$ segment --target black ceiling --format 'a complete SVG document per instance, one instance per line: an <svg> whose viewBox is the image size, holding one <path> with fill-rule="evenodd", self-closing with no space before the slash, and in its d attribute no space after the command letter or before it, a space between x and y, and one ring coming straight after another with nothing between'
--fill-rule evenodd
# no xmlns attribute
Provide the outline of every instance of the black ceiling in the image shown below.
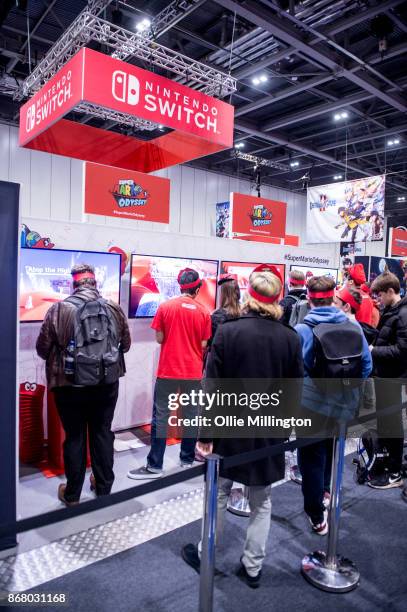
<svg viewBox="0 0 407 612"><path fill-rule="evenodd" d="M350 178L388 172L387 214L404 215L407 203L407 101L406 96L407 2L391 0L244 0L179 1L178 5L165 0L113 0L105 12L105 17L132 31L140 19L147 16L153 18L170 3L176 5L180 14L184 6L195 5L165 33L159 35L159 43L230 73L238 79L238 88L231 100L236 109L235 141L244 143L242 150L285 164L300 163L286 172L271 168L264 168L262 180L278 187L303 190L303 175L309 175L310 185L332 182L335 175ZM3 0L0 6L0 121L16 124L20 103L14 100L7 88L10 78L20 80L29 75L29 58L32 69L86 5L86 0ZM253 178L253 164L235 158L232 150L194 161L193 166L244 178ZM268 80L254 86L252 78L264 74ZM347 118L335 122L334 114L348 112ZM101 125L100 119L90 119L88 124ZM27 38L27 16L30 32L29 44ZM385 50L380 53L378 45L385 45Z"/></svg>

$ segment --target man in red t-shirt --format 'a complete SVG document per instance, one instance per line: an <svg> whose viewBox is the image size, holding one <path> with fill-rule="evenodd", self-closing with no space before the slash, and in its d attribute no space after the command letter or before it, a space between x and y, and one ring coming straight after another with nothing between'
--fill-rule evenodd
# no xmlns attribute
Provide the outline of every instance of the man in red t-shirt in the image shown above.
<svg viewBox="0 0 407 612"><path fill-rule="evenodd" d="M159 306L151 326L156 331L156 340L161 346L154 397L151 433L151 448L147 458L146 466L128 471L128 477L135 479L149 479L163 476L163 460L166 447L166 436L170 411L169 401L172 394L171 402L178 394L188 394L191 399L191 392L200 392L203 364L203 352L211 335L211 319L208 310L196 300L201 284L198 272L186 267L178 276L181 293L179 297L171 299ZM185 437L181 441L180 460L182 468L193 464L195 454L195 438ZM197 414L197 404L193 401L187 405L183 399L183 416L192 417Z"/></svg>
<svg viewBox="0 0 407 612"><path fill-rule="evenodd" d="M372 326L373 320L373 309L374 305L372 300L368 293L364 292L361 287L366 281L365 272L362 263L355 263L348 271L348 277L347 284L350 286L354 286L360 293L362 300L360 307L356 314L356 320L360 323L366 323Z"/></svg>

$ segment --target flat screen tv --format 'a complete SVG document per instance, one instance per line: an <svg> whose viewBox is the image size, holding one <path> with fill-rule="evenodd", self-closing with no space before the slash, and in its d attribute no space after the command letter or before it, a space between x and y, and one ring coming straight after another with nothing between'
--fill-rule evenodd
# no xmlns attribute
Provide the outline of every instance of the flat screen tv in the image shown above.
<svg viewBox="0 0 407 612"><path fill-rule="evenodd" d="M330 276L334 279L337 284L338 280L338 269L334 268L322 268L318 267L304 266L292 264L290 267L290 271L292 270L296 270L300 271L304 273L306 278L307 279L313 276Z"/></svg>
<svg viewBox="0 0 407 612"><path fill-rule="evenodd" d="M218 269L218 261L212 260L146 255L132 254L130 285L129 310L129 318L146 318L154 316L159 305L166 300L181 295L177 279L179 272L186 267L194 269L198 272L203 283L196 300L207 307L211 313L215 308L216 302L216 288Z"/></svg>
<svg viewBox="0 0 407 612"><path fill-rule="evenodd" d="M238 282L241 292L241 301L243 301L249 282L249 277L254 268L261 264L260 263L228 261L221 261L221 274L233 274L237 275ZM265 263L269 263L269 265L274 265L279 271L283 280L283 285L281 295L282 300L284 288L285 264L273 264L269 262L262 262Z"/></svg>
<svg viewBox="0 0 407 612"><path fill-rule="evenodd" d="M82 251L51 249L21 248L20 257L20 322L35 322L42 321L46 313L53 303L63 300L72 293L72 278L70 272L73 266L80 263L86 263L94 265L98 289L103 297L119 302L120 298L120 255L115 253L107 253Z"/></svg>

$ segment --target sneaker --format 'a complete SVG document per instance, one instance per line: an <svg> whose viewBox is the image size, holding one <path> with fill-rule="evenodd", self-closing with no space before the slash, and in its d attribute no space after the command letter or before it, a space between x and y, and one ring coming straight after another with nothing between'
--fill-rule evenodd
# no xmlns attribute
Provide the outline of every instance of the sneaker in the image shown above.
<svg viewBox="0 0 407 612"><path fill-rule="evenodd" d="M148 479L154 479L159 478L163 476L163 470L155 471L151 470L153 469L146 466L145 466L131 470L127 473L127 477L131 479L141 480Z"/></svg>
<svg viewBox="0 0 407 612"><path fill-rule="evenodd" d="M79 501L70 501L66 500L65 496L66 484L60 484L58 488L58 497L59 501L60 501L68 507L74 506L79 504Z"/></svg>
<svg viewBox="0 0 407 612"><path fill-rule="evenodd" d="M191 543L189 543L183 547L181 551L181 555L184 561L189 565L199 574L200 572L200 560L197 546Z"/></svg>
<svg viewBox="0 0 407 612"><path fill-rule="evenodd" d="M402 496L403 501L407 503L407 486L403 489L402 493L401 498Z"/></svg>
<svg viewBox="0 0 407 612"><path fill-rule="evenodd" d="M312 527L312 531L318 535L323 536L327 534L328 532L328 524L326 516L327 512L324 512L324 517L322 522L320 523L314 523L310 517L308 517L310 523Z"/></svg>
<svg viewBox="0 0 407 612"><path fill-rule="evenodd" d="M373 488L378 489L388 489L403 486L403 482L400 473L394 473L386 472L368 481L368 485Z"/></svg>
<svg viewBox="0 0 407 612"><path fill-rule="evenodd" d="M331 497L330 493L326 491L324 493L323 501L323 505L326 511L327 510L328 510L330 505Z"/></svg>
<svg viewBox="0 0 407 612"><path fill-rule="evenodd" d="M180 461L180 467L183 468L187 468L192 467L194 462L186 462Z"/></svg>
<svg viewBox="0 0 407 612"><path fill-rule="evenodd" d="M249 587L254 589L260 586L262 571L261 573L261 569L258 574L254 577L248 574L247 570L243 563L241 557L240 562L240 566L236 573L237 576L246 583Z"/></svg>

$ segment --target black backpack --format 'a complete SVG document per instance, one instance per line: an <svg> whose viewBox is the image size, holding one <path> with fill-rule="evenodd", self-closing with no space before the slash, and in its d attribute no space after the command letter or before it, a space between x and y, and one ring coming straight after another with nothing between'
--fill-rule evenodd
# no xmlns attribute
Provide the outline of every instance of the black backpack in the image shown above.
<svg viewBox="0 0 407 612"><path fill-rule="evenodd" d="M109 308L105 299L101 298L86 301L78 296L71 296L64 301L72 303L76 308L74 323L73 346L71 341L66 349L73 358L73 383L77 385L90 386L101 384L110 384L115 382L119 379L121 358L120 344L118 340L115 320Z"/></svg>
<svg viewBox="0 0 407 612"><path fill-rule="evenodd" d="M363 484L375 476L384 472L386 465L386 460L389 456L387 449L383 446L376 430L372 429L367 429L358 440L357 453L357 458L353 459L353 463L357 465L356 470L355 479L358 484Z"/></svg>
<svg viewBox="0 0 407 612"><path fill-rule="evenodd" d="M314 363L310 375L317 387L324 393L337 393L347 388L354 388L360 386L362 375L363 336L360 328L350 321L346 321L342 323L321 323L312 328L314 340Z"/></svg>
<svg viewBox="0 0 407 612"><path fill-rule="evenodd" d="M310 305L307 299L305 294L298 297L293 295L289 295L288 297L294 300L291 311L290 317L288 323L291 327L295 327L295 325L302 323L310 311Z"/></svg>

